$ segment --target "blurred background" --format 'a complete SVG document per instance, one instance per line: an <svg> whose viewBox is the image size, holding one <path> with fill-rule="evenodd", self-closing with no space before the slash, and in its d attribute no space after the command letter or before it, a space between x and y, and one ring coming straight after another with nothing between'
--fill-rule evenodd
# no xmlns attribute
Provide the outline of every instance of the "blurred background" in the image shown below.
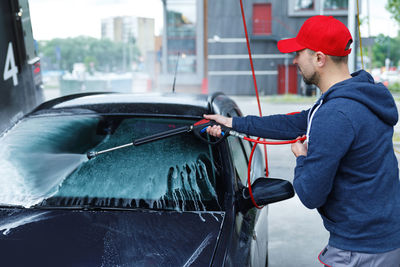
<svg viewBox="0 0 400 267"><path fill-rule="evenodd" d="M180 92L210 93L220 91L230 95L255 95L248 56L239 1L225 0L212 1L206 0L67 0L28 0L36 51L40 59L45 100L72 93L98 91L143 92L156 92L171 91L176 73L175 91ZM302 24L308 17L319 14L332 15L348 25L355 39L352 48L354 57L350 58L350 67L354 71L363 67L371 72L376 80L382 82L394 93L400 92L399 62L400 58L398 27L399 17L398 0L382 1L359 0L358 7L361 26L360 30L363 48L362 61L359 45L356 2L347 0L245 0L244 7L258 85L260 95L280 95L313 96L319 93L317 88L305 85L292 62L293 54L280 54L276 47L277 40L295 36Z"/></svg>

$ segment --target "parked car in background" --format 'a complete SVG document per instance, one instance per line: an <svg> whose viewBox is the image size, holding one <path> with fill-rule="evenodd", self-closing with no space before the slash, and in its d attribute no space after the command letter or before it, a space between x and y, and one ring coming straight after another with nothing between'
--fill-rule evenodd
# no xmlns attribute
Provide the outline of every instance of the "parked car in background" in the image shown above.
<svg viewBox="0 0 400 267"><path fill-rule="evenodd" d="M392 71L387 71L383 72L380 76L380 82L381 82L386 85L384 86L392 85L396 83L400 83L400 74L398 71L394 71L394 70Z"/></svg>
<svg viewBox="0 0 400 267"><path fill-rule="evenodd" d="M267 225L268 206L260 210L252 208L246 183L248 160L252 145L235 137L229 137L217 145L211 145L200 140L191 133L185 133L137 146L130 146L99 155L89 160L86 156L86 152L102 150L129 143L136 139L194 123L200 120L205 113L216 113L228 116L242 116L240 110L231 99L220 93L212 95L156 94L146 95L89 93L61 97L44 103L22 119L0 137L0 206L0 240L1 262L4 266L266 266L268 262L268 229ZM289 182L262 178L265 167L261 152L257 148L252 166L253 191L259 204L267 204L294 196L293 188ZM280 197L271 199L276 192L280 192Z"/></svg>
<svg viewBox="0 0 400 267"><path fill-rule="evenodd" d="M394 70L383 71L383 72L379 69L373 69L371 72L371 74L376 82L380 82L387 86L393 85L397 83L400 83L400 72L396 70L392 69Z"/></svg>

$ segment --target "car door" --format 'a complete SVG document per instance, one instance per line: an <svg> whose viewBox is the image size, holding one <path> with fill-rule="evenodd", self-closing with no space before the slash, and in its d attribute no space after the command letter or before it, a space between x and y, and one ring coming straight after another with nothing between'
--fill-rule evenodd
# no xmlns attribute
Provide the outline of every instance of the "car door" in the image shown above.
<svg viewBox="0 0 400 267"><path fill-rule="evenodd" d="M267 207L265 207L261 210L254 208L244 214L240 212L236 213L235 224L236 232L239 236L238 256L241 255L246 258L246 260L240 259L244 264L251 266L265 266L267 257L268 237L267 217L268 211ZM240 188L244 186L248 186L247 181L247 172L249 159L252 147L251 143L235 137L230 136L228 140L235 172L236 173L235 180L236 187ZM263 161L263 157L260 149L257 148L253 156L250 181L252 182L257 178L263 175L265 168ZM234 116L240 116L235 110L232 110L229 115Z"/></svg>

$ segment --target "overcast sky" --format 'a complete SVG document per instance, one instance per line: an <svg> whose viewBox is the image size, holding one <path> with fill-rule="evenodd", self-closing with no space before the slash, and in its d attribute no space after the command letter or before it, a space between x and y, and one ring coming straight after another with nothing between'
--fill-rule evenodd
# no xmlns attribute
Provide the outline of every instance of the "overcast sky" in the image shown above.
<svg viewBox="0 0 400 267"><path fill-rule="evenodd" d="M159 34L161 30L163 13L161 0L29 0L33 32L35 39L42 40L48 40L56 37L63 38L84 35L100 38L101 34L101 19L104 18L123 15L130 16L150 17L155 19L155 33ZM387 0L370 0L370 25L371 37L382 33L393 37L397 35L398 27L384 7L386 4ZM367 0L361 0L362 4L361 17L367 16ZM368 30L367 23L361 27L361 34L364 38L368 36ZM181 3L186 3L182 0Z"/></svg>
<svg viewBox="0 0 400 267"><path fill-rule="evenodd" d="M395 20L391 18L391 14L384 8L388 0L369 0L370 4L370 26L371 36L375 36L381 33L393 37L397 36L399 27ZM361 0L362 4L361 5L362 10L361 11L361 18L367 16L368 12L367 11L368 3L367 5L367 0ZM364 23L361 28L361 34L364 38L368 36L368 30L367 23Z"/></svg>
<svg viewBox="0 0 400 267"><path fill-rule="evenodd" d="M162 26L162 21L163 13L161 0L29 0L30 11L34 38L40 40L48 40L57 37L63 38L83 35L101 38L101 19L116 16L133 16L155 18L156 29L160 30Z"/></svg>

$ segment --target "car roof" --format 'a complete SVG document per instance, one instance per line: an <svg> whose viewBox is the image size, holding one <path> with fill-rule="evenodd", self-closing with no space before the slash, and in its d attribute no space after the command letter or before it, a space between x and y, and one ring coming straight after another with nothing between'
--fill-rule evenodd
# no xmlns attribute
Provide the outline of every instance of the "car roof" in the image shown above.
<svg viewBox="0 0 400 267"><path fill-rule="evenodd" d="M95 93L77 94L65 96L48 101L37 107L30 115L37 115L45 113L49 113L71 111L82 114L87 113L116 114L132 114L155 115L173 116L196 117L211 113L226 114L225 108L238 110L236 103L228 97L222 93L218 92L211 95L199 94L169 93L124 94L122 93Z"/></svg>

